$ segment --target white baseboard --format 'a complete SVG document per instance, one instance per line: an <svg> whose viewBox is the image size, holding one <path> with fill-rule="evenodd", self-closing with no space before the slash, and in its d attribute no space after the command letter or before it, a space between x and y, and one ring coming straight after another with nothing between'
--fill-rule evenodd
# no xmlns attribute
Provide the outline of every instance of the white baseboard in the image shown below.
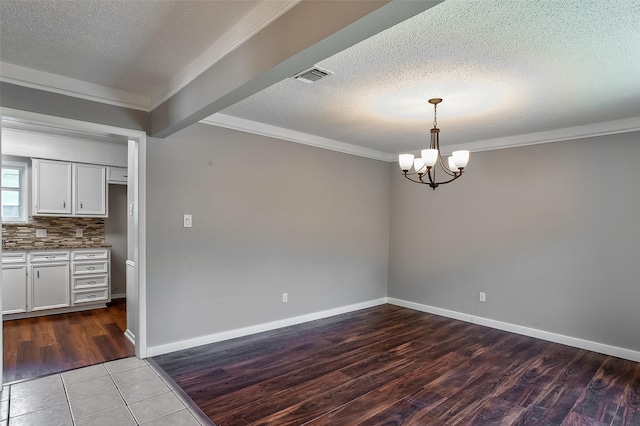
<svg viewBox="0 0 640 426"><path fill-rule="evenodd" d="M467 314L394 298L387 298L387 303L420 311L430 313L455 319L493 328L540 339L621 358L627 359L636 362L640 362L640 352L596 342L536 329Z"/></svg>
<svg viewBox="0 0 640 426"><path fill-rule="evenodd" d="M129 330L131 329L126 329L124 333L125 337L135 346L135 335Z"/></svg>
<svg viewBox="0 0 640 426"><path fill-rule="evenodd" d="M119 299L126 298L126 293L119 293L115 294L111 294L111 299Z"/></svg>
<svg viewBox="0 0 640 426"><path fill-rule="evenodd" d="M147 356L151 357L203 345L241 337L316 320L380 305L387 303L387 298L381 298L364 302L299 316L257 325L222 332L161 345L147 347Z"/></svg>

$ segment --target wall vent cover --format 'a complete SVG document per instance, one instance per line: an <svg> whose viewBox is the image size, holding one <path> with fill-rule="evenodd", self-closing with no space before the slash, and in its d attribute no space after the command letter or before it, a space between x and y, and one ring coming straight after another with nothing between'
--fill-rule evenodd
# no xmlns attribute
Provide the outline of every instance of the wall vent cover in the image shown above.
<svg viewBox="0 0 640 426"><path fill-rule="evenodd" d="M332 72L316 67L309 69L304 71L293 77L297 80L306 83L313 83L329 75L333 74Z"/></svg>

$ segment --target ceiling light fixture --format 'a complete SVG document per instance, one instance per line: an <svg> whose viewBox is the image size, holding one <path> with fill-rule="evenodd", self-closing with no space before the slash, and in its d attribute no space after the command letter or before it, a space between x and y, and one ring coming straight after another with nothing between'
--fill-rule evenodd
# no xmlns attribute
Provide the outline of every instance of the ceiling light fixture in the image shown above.
<svg viewBox="0 0 640 426"><path fill-rule="evenodd" d="M469 151L465 150L453 151L446 164L442 159L440 151L439 134L440 130L437 126L437 105L443 101L439 98L434 98L427 101L434 105L434 116L433 127L430 131L430 147L421 151L421 158L416 158L411 154L399 154L399 164L404 173L404 177L413 182L428 185L434 190L440 185L449 183L459 178L467 164L469 159ZM437 182L436 175L436 162L442 170L450 179L445 181ZM418 179L410 177L418 174ZM412 167L414 168L414 172L410 173Z"/></svg>

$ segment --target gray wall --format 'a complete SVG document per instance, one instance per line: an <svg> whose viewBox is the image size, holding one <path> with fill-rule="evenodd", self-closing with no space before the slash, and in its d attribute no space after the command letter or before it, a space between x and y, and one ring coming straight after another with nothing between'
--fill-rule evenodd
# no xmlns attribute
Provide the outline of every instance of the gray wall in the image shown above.
<svg viewBox="0 0 640 426"><path fill-rule="evenodd" d="M106 242L111 245L111 291L112 295L126 294L126 273L125 266L127 258L127 185L110 184L108 193L109 197L109 217L105 219L105 230Z"/></svg>
<svg viewBox="0 0 640 426"><path fill-rule="evenodd" d="M472 154L467 173L461 180L433 191L403 179L396 165L392 177L390 245L388 296L496 320L640 351L640 169L637 165L640 154L639 132L616 135ZM478 301L478 291L486 291L486 303Z"/></svg>
<svg viewBox="0 0 640 426"><path fill-rule="evenodd" d="M147 149L147 244L148 344L154 346L376 299L386 296L388 252L390 165L386 163L197 123L165 139L149 139ZM193 214L193 228L182 228L183 213ZM282 304L282 292L289 292L289 303Z"/></svg>

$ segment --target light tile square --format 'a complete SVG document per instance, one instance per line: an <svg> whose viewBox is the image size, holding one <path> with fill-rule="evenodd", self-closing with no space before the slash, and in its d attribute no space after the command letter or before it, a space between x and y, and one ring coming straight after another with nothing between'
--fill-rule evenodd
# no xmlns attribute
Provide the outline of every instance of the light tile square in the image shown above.
<svg viewBox="0 0 640 426"><path fill-rule="evenodd" d="M62 388L62 381L59 374L52 375L11 385L10 395L11 399L18 398L22 398L36 392L39 392Z"/></svg>
<svg viewBox="0 0 640 426"><path fill-rule="evenodd" d="M136 426L136 423L126 406L123 406L110 410L82 419L76 421L74 426Z"/></svg>
<svg viewBox="0 0 640 426"><path fill-rule="evenodd" d="M73 424L68 404L64 403L41 410L33 412L16 417L12 416L9 420L9 426L40 426L44 425L51 426L64 426Z"/></svg>
<svg viewBox="0 0 640 426"><path fill-rule="evenodd" d="M199 422L185 409L154 420L144 424L144 426L201 426Z"/></svg>
<svg viewBox="0 0 640 426"><path fill-rule="evenodd" d="M138 423L142 424L176 412L185 409L185 407L173 393L167 393L131 404L129 408L133 414Z"/></svg>
<svg viewBox="0 0 640 426"><path fill-rule="evenodd" d="M127 404L131 404L135 402L139 401L171 391L159 377L155 377L155 378L141 382L136 383L132 385L124 386L119 388L120 392Z"/></svg>
<svg viewBox="0 0 640 426"><path fill-rule="evenodd" d="M114 374L128 370L146 366L147 365L146 361L139 359L135 357L130 357L105 363L104 365L107 370L110 374Z"/></svg>
<svg viewBox="0 0 640 426"><path fill-rule="evenodd" d="M93 395L88 397L75 400L70 402L72 416L75 421L84 418L125 405L125 403L118 390L114 389L114 390Z"/></svg>
<svg viewBox="0 0 640 426"><path fill-rule="evenodd" d="M109 375L80 382L69 384L66 387L69 400L72 401L92 395L102 393L117 389L111 378Z"/></svg>
<svg viewBox="0 0 640 426"><path fill-rule="evenodd" d="M62 377L64 381L65 385L76 383L92 379L99 377L108 375L107 371L102 364L99 364L91 366L82 368L62 373Z"/></svg>
<svg viewBox="0 0 640 426"><path fill-rule="evenodd" d="M9 399L10 393L10 385L6 385L2 387L2 390L0 394L0 401L4 401Z"/></svg>
<svg viewBox="0 0 640 426"><path fill-rule="evenodd" d="M157 377L156 373L148 366L133 369L111 375L118 388L130 385L136 383L152 379Z"/></svg>
<svg viewBox="0 0 640 426"><path fill-rule="evenodd" d="M8 418L9 405L9 401L8 399L6 400L0 401L0 420L4 420Z"/></svg>
<svg viewBox="0 0 640 426"><path fill-rule="evenodd" d="M10 401L10 413L11 417L18 416L49 407L68 402L63 388L56 388L58 387L45 391L34 392L27 396L20 398L12 398Z"/></svg>

